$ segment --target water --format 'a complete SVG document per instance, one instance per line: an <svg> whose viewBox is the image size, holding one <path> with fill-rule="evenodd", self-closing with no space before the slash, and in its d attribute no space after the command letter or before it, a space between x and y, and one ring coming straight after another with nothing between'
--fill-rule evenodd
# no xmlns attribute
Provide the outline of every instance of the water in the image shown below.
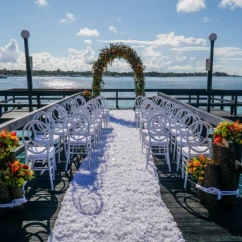
<svg viewBox="0 0 242 242"><path fill-rule="evenodd" d="M180 89L202 89L207 87L207 77L145 77L145 88L155 88L159 89L163 88ZM58 89L62 89L91 88L92 82L92 77L33 77L33 88L41 88ZM214 89L219 89L242 90L242 77L213 77L213 83L212 85ZM131 77L103 77L105 83L104 88L134 88L134 79ZM0 79L0 83L1 89L18 88L27 88L27 82L26 77L9 77L6 79Z"/></svg>
<svg viewBox="0 0 242 242"><path fill-rule="evenodd" d="M168 88L173 89L207 89L207 77L145 77L145 88L156 89ZM92 85L92 77L33 77L33 88L65 89L90 89ZM219 89L242 90L242 77L213 77L213 89ZM134 89L134 79L131 77L103 77L105 83L104 88ZM1 89L18 88L27 88L27 82L26 77L9 77L6 79L0 79L0 85ZM134 104L130 101L119 101L120 107L131 108ZM134 91L127 93L119 93L119 97L135 97ZM103 93L107 97L115 97L115 93ZM115 107L115 101L109 101L109 107ZM156 92L152 93L147 93L148 98L157 94ZM242 113L242 109L239 107L238 112Z"/></svg>

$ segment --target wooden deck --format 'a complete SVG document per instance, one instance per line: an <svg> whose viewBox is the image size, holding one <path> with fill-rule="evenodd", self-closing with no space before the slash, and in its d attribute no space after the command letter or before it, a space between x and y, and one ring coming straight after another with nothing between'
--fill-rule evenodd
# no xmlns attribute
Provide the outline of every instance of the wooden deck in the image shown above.
<svg viewBox="0 0 242 242"><path fill-rule="evenodd" d="M12 110L7 112L2 115L2 117L0 117L0 124L1 124L5 122L9 122L8 121L20 118L26 116L27 113L28 115L29 111L28 109L14 109Z"/></svg>
<svg viewBox="0 0 242 242"><path fill-rule="evenodd" d="M162 159L155 158L155 163L158 170L160 185L161 196L163 201L170 211L183 235L185 240L193 242L224 241L242 241L242 199L238 197L236 205L227 205L220 202L218 207L213 209L208 209L202 206L196 196L196 192L194 188L189 185L187 190L183 190L183 181L180 176L180 174L175 172L169 173L167 166ZM37 241L42 242L47 240L58 216L63 198L68 187L80 163L79 161L73 162L71 171L64 172L64 168L65 162L61 162L58 166L55 183L55 192L50 191L50 184L47 171L42 174L36 172L36 179L28 183L26 187L26 197L29 201L25 205L24 210L20 211L13 209L0 213L0 242L21 242L28 241L35 242ZM172 165L172 171L176 170L175 165Z"/></svg>
<svg viewBox="0 0 242 242"><path fill-rule="evenodd" d="M201 205L198 198L197 199L195 189L188 183L187 190L183 189L184 180L181 179L180 173L173 172L169 174L167 166L161 159L155 158L155 163L158 171L160 184L161 197L173 216L186 241L196 242L220 241L224 241L228 242L233 241L242 241L242 199L238 198L235 205L225 204L220 200L218 208L208 209ZM173 163L172 167L172 171L176 171L176 167Z"/></svg>
<svg viewBox="0 0 242 242"><path fill-rule="evenodd" d="M238 197L236 205L223 204L221 201L218 207L213 209L208 209L201 205L196 196L196 192L194 188L189 185L187 190L183 190L183 181L179 173L175 172L176 168L173 162L172 169L173 172L169 173L167 166L162 159L154 157L159 176L161 196L164 203L166 204L179 228L182 232L185 240L193 242L222 241L242 241L242 199ZM56 179L54 183L55 187L55 191L50 191L50 184L48 172L41 173L36 171L36 179L26 184L26 197L29 201L24 206L24 210L20 211L13 209L6 211L0 211L0 242L23 242L27 241L36 242L36 241L43 242L47 240L58 216L65 193L68 188L71 181L80 164L80 161L72 162L72 169L67 172L64 171L65 162L63 161L59 165L56 174ZM62 161L64 159L62 154Z"/></svg>

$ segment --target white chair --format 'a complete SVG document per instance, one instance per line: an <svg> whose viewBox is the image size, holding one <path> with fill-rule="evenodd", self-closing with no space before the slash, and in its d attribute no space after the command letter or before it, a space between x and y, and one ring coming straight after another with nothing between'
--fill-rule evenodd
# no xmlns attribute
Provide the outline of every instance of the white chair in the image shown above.
<svg viewBox="0 0 242 242"><path fill-rule="evenodd" d="M99 95L99 96L94 99L94 100L98 100L99 104L98 104L100 108L102 111L102 118L104 123L104 127L108 127L109 123L109 112L110 110L108 108L108 102L107 98L101 95Z"/></svg>
<svg viewBox="0 0 242 242"><path fill-rule="evenodd" d="M90 133L90 126L88 118L82 114L72 114L68 119L68 121L71 125L69 129L68 129L67 150L67 158L65 170L67 170L68 164L70 163L70 159L72 155L76 154L77 155L83 154L87 155L87 159L89 163L89 167L90 165L90 161L92 149L92 139Z"/></svg>
<svg viewBox="0 0 242 242"><path fill-rule="evenodd" d="M59 135L63 143L65 154L66 155L67 155L66 150L67 141L68 129L68 123L67 121L68 115L66 111L61 105L57 104L56 104L47 110L47 111L53 120L55 124L54 136L55 135Z"/></svg>
<svg viewBox="0 0 242 242"><path fill-rule="evenodd" d="M148 134L145 138L144 143L146 147L146 169L148 166L150 154L159 155L164 155L166 159L166 161L168 165L169 171L171 171L170 159L169 152L169 137L170 139L169 125L170 121L165 115L161 114L157 114L150 118L147 126L148 130Z"/></svg>
<svg viewBox="0 0 242 242"><path fill-rule="evenodd" d="M85 98L81 95L78 95L73 98L77 101L79 107L85 105L86 103L86 102Z"/></svg>
<svg viewBox="0 0 242 242"><path fill-rule="evenodd" d="M40 121L36 120L32 120L25 125L22 131L22 138L25 149L25 163L30 166L33 171L41 171L45 170L49 171L49 174L51 186L51 190L54 190L53 180L55 179L55 166L56 168L55 159L55 149L52 145L51 136L51 132L46 124Z"/></svg>
<svg viewBox="0 0 242 242"><path fill-rule="evenodd" d="M144 129L147 129L148 122L152 116L156 114L157 112L158 107L152 100L146 99L142 102L140 110L139 127L140 138L142 141L142 132L144 132Z"/></svg>
<svg viewBox="0 0 242 242"><path fill-rule="evenodd" d="M68 99L62 103L61 102L61 106L66 110L68 116L72 114L79 106L79 105L76 99L70 98Z"/></svg>
<svg viewBox="0 0 242 242"><path fill-rule="evenodd" d="M211 150L212 144L212 140L211 136L213 132L213 128L211 124L205 121L199 121L190 125L188 129L186 138L188 145L187 147L182 147L182 178L184 178L184 172L185 174L184 188L186 188L187 184L188 173L187 170L187 165L189 160L199 156L202 155L205 157L211 157L212 153Z"/></svg>
<svg viewBox="0 0 242 242"><path fill-rule="evenodd" d="M144 100L146 100L146 98L142 96L137 96L135 99L134 109L135 113L134 121L136 125L136 127L139 127L140 126L141 112L142 106L141 106Z"/></svg>
<svg viewBox="0 0 242 242"><path fill-rule="evenodd" d="M170 133L171 137L170 142L170 152L173 153L173 159L175 159L176 154L177 150L176 143L176 138L178 133L178 129L180 122L181 119L186 115L190 113L191 115L192 113L193 112L187 109L183 108L179 110L176 113L170 117L171 122L170 127Z"/></svg>
<svg viewBox="0 0 242 242"><path fill-rule="evenodd" d="M180 119L179 120L177 123L176 127L172 128L171 129L171 146L173 146L174 147L173 152L173 158L174 160L176 156L177 166L177 171L179 170L179 166L181 157L181 148L187 146L188 146L187 139L187 133L189 126L193 123L201 120L200 117L190 112L184 111L184 110L180 112L183 114L188 113Z"/></svg>
<svg viewBox="0 0 242 242"><path fill-rule="evenodd" d="M44 122L48 127L50 131L50 135L49 139L51 139L52 143L52 144L55 148L55 153L58 154L58 163L60 163L60 154L61 144L61 140L59 135L54 134L55 128L55 123L51 116L48 112L43 111L39 111L33 116L33 120L38 120ZM35 137L37 139L42 139L42 134L40 134Z"/></svg>

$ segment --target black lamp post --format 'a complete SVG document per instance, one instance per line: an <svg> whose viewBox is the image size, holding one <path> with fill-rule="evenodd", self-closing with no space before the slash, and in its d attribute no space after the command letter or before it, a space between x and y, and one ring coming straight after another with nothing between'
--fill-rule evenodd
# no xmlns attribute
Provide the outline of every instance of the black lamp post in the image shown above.
<svg viewBox="0 0 242 242"><path fill-rule="evenodd" d="M213 33L209 35L209 39L211 43L210 50L210 67L208 72L207 87L207 92L208 96L207 101L207 112L210 112L211 98L212 82L213 65L213 61L214 47L214 43L217 38L217 35L214 33Z"/></svg>
<svg viewBox="0 0 242 242"><path fill-rule="evenodd" d="M28 90L29 108L29 112L31 112L33 111L32 100L32 88L33 90L32 83L32 76L30 64L29 52L28 43L28 39L30 35L29 31L27 30L22 30L21 32L21 36L22 36L24 40L25 52L26 65L27 79Z"/></svg>

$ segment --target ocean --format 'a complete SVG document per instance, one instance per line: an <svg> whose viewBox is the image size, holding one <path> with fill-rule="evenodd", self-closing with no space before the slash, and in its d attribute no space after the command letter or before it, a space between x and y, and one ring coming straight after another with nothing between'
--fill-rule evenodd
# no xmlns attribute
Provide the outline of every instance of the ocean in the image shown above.
<svg viewBox="0 0 242 242"><path fill-rule="evenodd" d="M160 89L164 88L177 89L207 89L207 77L145 77L145 88L150 89ZM33 77L33 88L65 89L79 89L77 88L86 89L91 88L92 84L92 77ZM236 90L242 90L242 77L213 77L213 81L212 86L213 89ZM134 87L134 79L131 77L104 77L104 88L133 89ZM27 88L27 81L26 77L9 77L6 79L0 79L0 85L1 89L18 88ZM133 101L119 101L119 106L122 108L129 108L133 107ZM119 97L135 97L135 93L127 93L119 93ZM107 97L115 97L115 93L105 93L103 94ZM115 105L115 101L109 101L109 107L114 109ZM153 96L157 94L156 92L152 93L151 92L146 94L147 98ZM242 108L238 108L238 113L242 113ZM239 98L242 102L242 96L241 99Z"/></svg>
<svg viewBox="0 0 242 242"><path fill-rule="evenodd" d="M165 88L177 89L181 88L190 89L198 89L207 87L207 77L145 77L145 88L152 88L156 89ZM33 88L41 88L60 89L67 88L65 89L86 88L91 88L92 82L92 77L37 77L33 76ZM212 89L219 89L242 90L242 77L213 77ZM131 77L105 77L105 75L103 79L105 83L104 88L134 88L134 79ZM1 89L18 88L27 88L27 81L26 77L9 77L6 79L0 79Z"/></svg>

